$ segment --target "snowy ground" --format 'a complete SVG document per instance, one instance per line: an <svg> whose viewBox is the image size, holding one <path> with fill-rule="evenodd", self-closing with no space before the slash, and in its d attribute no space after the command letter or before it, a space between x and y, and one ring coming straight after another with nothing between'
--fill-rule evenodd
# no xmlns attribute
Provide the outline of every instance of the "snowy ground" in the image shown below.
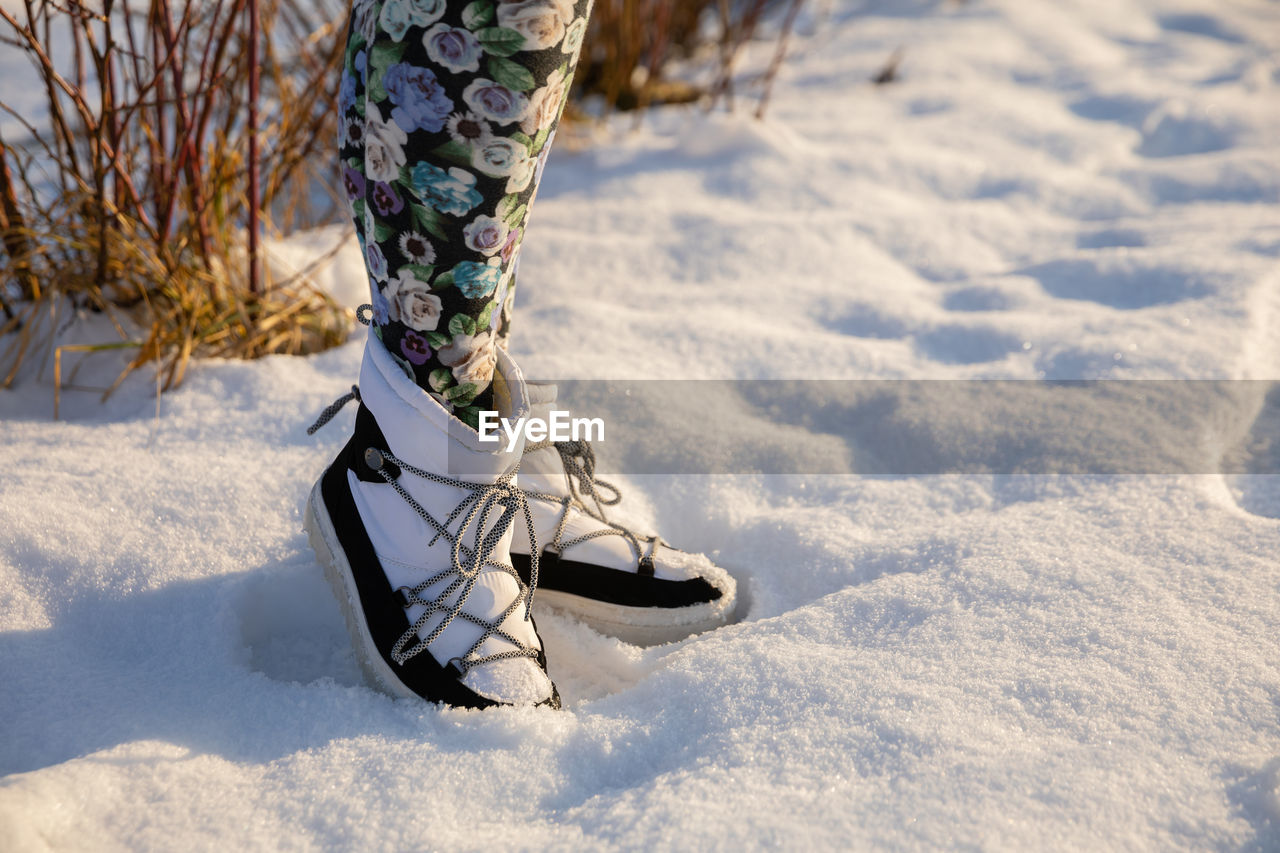
<svg viewBox="0 0 1280 853"><path fill-rule="evenodd" d="M634 509L680 546L711 552L743 580L739 623L670 647L632 648L550 614L540 620L568 710L467 713L395 701L361 686L338 613L301 532L300 505L348 421L307 439L305 424L356 376L359 342L314 358L203 365L156 412L143 377L101 407L89 393L64 395L65 422L51 423L48 374L0 397L0 848L155 849L810 846L907 849L1280 849L1280 488L1275 475L867 477L893 442L868 441L832 454L832 475L629 477ZM1262 0L973 0L967 2L836 3L828 20L809 19L766 121L672 109L584 151L553 156L523 263L516 352L532 375L555 378L1279 378L1280 366L1280 5ZM1280 394L1254 383L1222 398L1158 409L1152 419L1190 418L1207 470L1280 471ZM923 429L942 462L972 453L973 430ZM350 251L326 276L353 303L364 281ZM901 82L878 90L865 82L899 44L906 48ZM789 447L825 447L821 428L794 422ZM893 412L849 409L880 437ZM1111 422L1096 424L1098 445L1130 438ZM738 400L749 416L766 418L766 401Z"/></svg>

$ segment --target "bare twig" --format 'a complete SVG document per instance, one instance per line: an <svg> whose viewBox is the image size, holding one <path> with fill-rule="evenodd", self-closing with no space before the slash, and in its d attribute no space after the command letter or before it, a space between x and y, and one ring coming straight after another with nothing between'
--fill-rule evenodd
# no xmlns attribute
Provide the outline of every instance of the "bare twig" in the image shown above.
<svg viewBox="0 0 1280 853"><path fill-rule="evenodd" d="M782 25L781 31L777 39L775 52L764 77L762 95L755 114L756 119L763 119L771 95L774 82L779 72L787 50L789 39L793 29L796 18L803 4L803 0L792 0Z"/></svg>
<svg viewBox="0 0 1280 853"><path fill-rule="evenodd" d="M248 64L249 68L248 139L248 213L249 223L248 246L248 283L250 295L256 295L260 292L259 271L259 245L260 227L259 218L260 202L259 179L258 120L259 76L259 51L258 0L249 0L248 5Z"/></svg>
<svg viewBox="0 0 1280 853"><path fill-rule="evenodd" d="M0 138L0 234L3 238L3 245L12 262L16 278L26 289L27 294L33 299L39 299L41 291L39 280L30 270L30 259L32 251L25 221L17 202L16 189L9 166L5 142ZM6 302L4 306L6 317L11 320L14 316Z"/></svg>
<svg viewBox="0 0 1280 853"><path fill-rule="evenodd" d="M872 83L878 86L886 85L897 80L898 74L898 69L903 58L904 52L902 47L898 47L894 51L884 65L871 80Z"/></svg>

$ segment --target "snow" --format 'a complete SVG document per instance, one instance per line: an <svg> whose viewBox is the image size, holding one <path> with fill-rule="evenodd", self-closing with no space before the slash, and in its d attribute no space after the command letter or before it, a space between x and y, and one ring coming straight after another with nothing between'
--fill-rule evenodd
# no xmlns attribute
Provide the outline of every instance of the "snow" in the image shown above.
<svg viewBox="0 0 1280 853"><path fill-rule="evenodd" d="M1006 439L1033 436L1036 422L964 420L962 405L936 415L904 390L896 408L838 404L828 412L858 440L840 441L820 422L778 410L725 382L707 409L741 415L737 462L786 460L795 473L622 476L632 511L677 545L711 554L740 579L739 622L663 648L634 648L549 611L538 619L567 710L453 711L392 699L362 687L338 611L301 533L302 500L343 439L350 413L311 439L303 428L357 376L360 336L317 357L200 364L156 409L151 377L137 375L103 406L92 393L63 391L63 421L51 423L51 370L32 368L0 408L0 845L1 849L632 848L765 846L915 849L1280 849L1280 454L1280 395L1266 383L1168 384L1149 420L1179 422L1187 435L1141 474L1018 475ZM677 108L620 120L583 151L559 150L547 173L522 265L515 353L532 377L586 379L1276 379L1280 345L1280 52L1280 7L1260 0L1202 3L1167 0L918 0L817 5L805 17L766 120ZM1078 446L1121 461L1148 445L1142 423L1081 415ZM348 245L320 280L353 305L363 296L358 254ZM343 237L330 229L275 248L279 264L297 266ZM939 463L973 474L902 475L900 434ZM660 461L723 452L657 435L639 450ZM901 81L879 89L866 82L901 44ZM108 384L117 364L103 355L87 361L78 384ZM65 336L111 338L88 316ZM700 399L671 400L696 426ZM768 60L762 43L745 65Z"/></svg>

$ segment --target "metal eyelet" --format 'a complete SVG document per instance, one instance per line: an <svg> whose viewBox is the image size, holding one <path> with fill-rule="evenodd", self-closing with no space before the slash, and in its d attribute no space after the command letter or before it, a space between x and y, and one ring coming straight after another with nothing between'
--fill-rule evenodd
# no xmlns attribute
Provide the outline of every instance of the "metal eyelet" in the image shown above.
<svg viewBox="0 0 1280 853"><path fill-rule="evenodd" d="M364 453L364 462L369 468L375 471L380 470L383 466L384 462L384 458L381 452L377 448L369 447Z"/></svg>

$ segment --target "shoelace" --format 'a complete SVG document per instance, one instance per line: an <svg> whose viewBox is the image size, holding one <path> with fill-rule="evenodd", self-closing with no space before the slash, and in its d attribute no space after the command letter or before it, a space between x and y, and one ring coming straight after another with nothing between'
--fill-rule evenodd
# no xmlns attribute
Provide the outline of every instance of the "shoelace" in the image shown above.
<svg viewBox="0 0 1280 853"><path fill-rule="evenodd" d="M466 652L448 661L463 675L474 667L499 660L526 657L537 659L540 651L526 645L500 627L523 603L526 621L531 618L532 601L539 577L539 557L532 514L524 494L513 482L519 465L492 484L477 484L436 474L406 463L387 450L369 447L365 452L365 463L382 477L436 533L426 546L430 548L442 537L451 544L451 565L412 587L398 588L404 609L420 604L427 609L400 637L391 652L392 660L401 665L426 649L459 617L483 629L481 635ZM463 609L482 571L487 568L503 571L513 576L521 592L495 620L486 620ZM403 471L436 483L470 492L442 523L435 518L397 481ZM519 514L523 514L530 540L535 546L530 558L530 582L527 588L513 566L491 559L494 551ZM361 399L357 385L328 406L306 432L310 435L322 428L349 402ZM497 520L478 540L473 550L462 542L474 524L484 525L495 508L501 512ZM486 640L497 637L516 648L482 656L477 653ZM438 614L443 614L443 620L422 640L418 633ZM452 575L457 576L434 598L426 590ZM461 524L455 534L448 528L461 517ZM446 603L456 592L457 598L453 604ZM387 468L399 469L394 475Z"/></svg>
<svg viewBox="0 0 1280 853"><path fill-rule="evenodd" d="M536 543L532 514L522 491L514 483L516 467L493 484L478 485L422 470L399 459L389 452L372 449L365 460L437 533L426 545L431 548L442 536L451 543L451 566L429 577L415 586L399 588L406 608L418 603L427 609L398 640L391 652L393 660L401 664L426 649L459 617L482 628L482 634L457 662L463 674L473 667L501 659L538 656L538 652L499 627L523 603L526 620L530 619L533 593L538 581L538 561L530 557L530 584L525 586L513 566L490 559L494 551L519 514L523 514L530 540ZM463 609L481 573L486 567L503 571L515 578L520 592L500 615L490 622ZM442 523L421 506L387 469L386 461L401 470L439 484L470 491ZM500 510L499 517L478 540L474 551L462 542L467 532L476 523L484 525L495 508ZM477 650L490 637L498 637L516 648L480 657ZM419 633L437 612L445 616L424 640L419 638ZM455 578L435 597L427 595L428 588L456 573ZM460 516L463 520L455 535L448 529ZM446 602L457 592L459 596L453 605ZM409 649L404 648L415 640L419 641ZM381 458L369 459L374 454Z"/></svg>
<svg viewBox="0 0 1280 853"><path fill-rule="evenodd" d="M525 447L525 454L553 447L559 454L569 482L570 494L565 496L524 490L527 497L561 505L561 512L554 535L546 547L560 555L574 546L599 537L614 535L622 536L629 544L637 561L639 572L644 575L653 575L657 547L667 544L658 536L641 536L623 525L609 519L603 507L617 505L623 497L619 488L595 476L596 459L594 449L589 442L582 440L555 442L545 440ZM566 540L562 538L569 519L570 510L576 508L607 527ZM531 540L531 562L539 549L535 540ZM611 497L603 497L601 490L609 492ZM583 498L589 498L594 506L589 506Z"/></svg>

